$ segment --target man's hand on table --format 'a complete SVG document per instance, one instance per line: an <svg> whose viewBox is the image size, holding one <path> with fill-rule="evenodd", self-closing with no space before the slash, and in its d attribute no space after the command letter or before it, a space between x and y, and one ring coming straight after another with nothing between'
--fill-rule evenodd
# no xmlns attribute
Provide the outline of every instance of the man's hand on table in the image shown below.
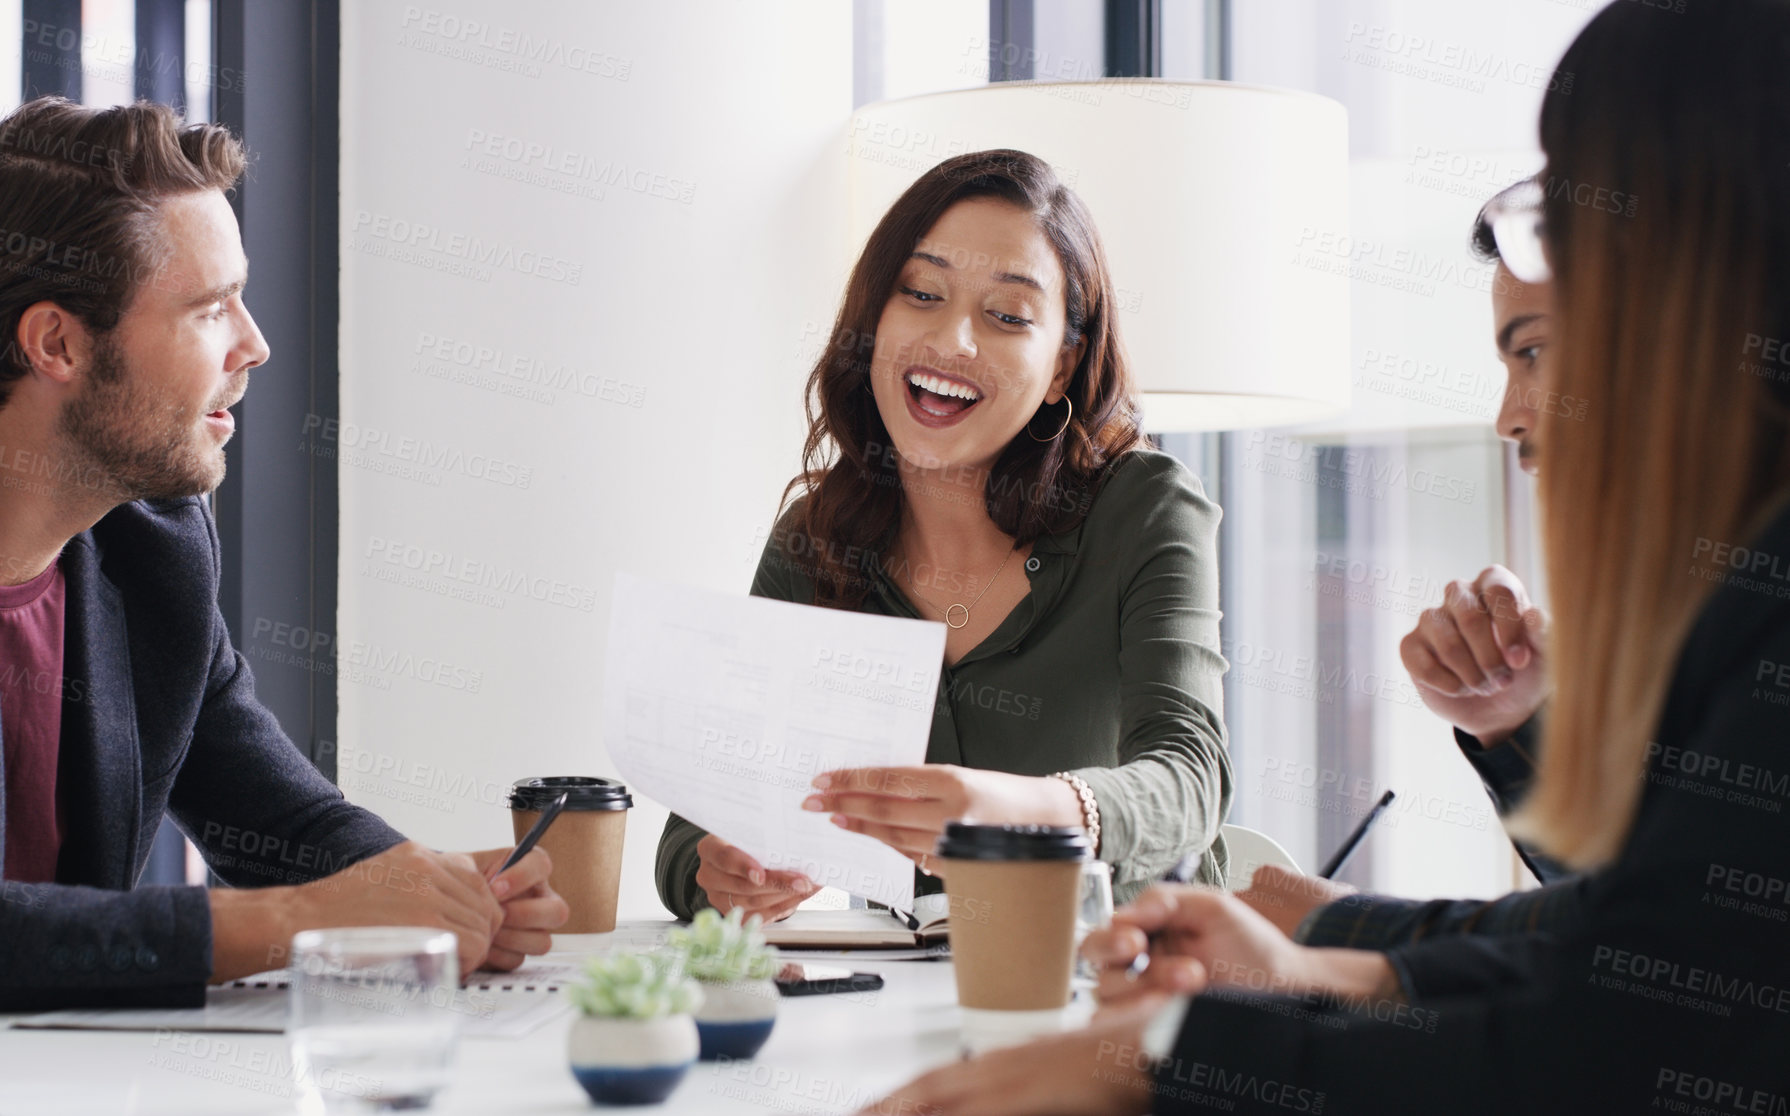
<svg viewBox="0 0 1790 1116"><path fill-rule="evenodd" d="M211 890L214 981L237 978L281 965L293 935L304 929L349 926L419 926L439 928L456 934L461 977L482 966L512 970L526 954L545 952L551 946L547 931L563 923L567 913L564 901L545 884L551 863L539 848L494 881L486 878L511 850L506 848L471 854L443 853L406 841L322 879L291 887Z"/></svg>
<svg viewBox="0 0 1790 1116"><path fill-rule="evenodd" d="M544 849L536 846L514 866L490 879L491 892L503 908L503 921L493 937L481 968L508 972L519 967L528 956L545 954L553 948L551 932L565 923L570 913L567 902L547 884L552 862ZM499 848L470 854L475 865L483 875L494 872L512 852L513 848Z"/></svg>

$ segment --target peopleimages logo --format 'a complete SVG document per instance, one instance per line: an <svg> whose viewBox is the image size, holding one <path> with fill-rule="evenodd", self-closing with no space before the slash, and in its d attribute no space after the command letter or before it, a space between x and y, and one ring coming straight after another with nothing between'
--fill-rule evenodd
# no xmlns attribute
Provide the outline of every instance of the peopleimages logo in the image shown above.
<svg viewBox="0 0 1790 1116"><path fill-rule="evenodd" d="M1782 878L1719 863L1710 863L1706 875L1703 901L1718 908L1779 922L1790 921L1790 883Z"/></svg>
<svg viewBox="0 0 1790 1116"><path fill-rule="evenodd" d="M1465 44L1351 20L1345 38L1344 59L1416 77L1423 77L1483 93L1486 81L1498 81L1528 88L1570 95L1574 84L1574 74L1557 72L1551 64L1516 60L1492 50L1482 51Z"/></svg>
<svg viewBox="0 0 1790 1116"><path fill-rule="evenodd" d="M626 161L582 152L545 142L488 132L477 128L470 129L461 166L489 172L488 168L476 161L505 164L517 173L499 175L537 185L559 186L563 192L573 192L561 184L578 182L601 188L619 188L638 194L690 205L694 199L696 182L656 170L629 165ZM604 192L599 188L594 196L600 199Z"/></svg>
<svg viewBox="0 0 1790 1116"><path fill-rule="evenodd" d="M1601 986L1632 992L1648 998L1709 1011L1724 1016L1731 1014L1729 1005L1740 1004L1779 1014L1790 1014L1790 988L1682 963L1676 960L1652 956L1604 945L1594 947L1592 967L1620 978L1631 978L1641 984L1621 987L1621 981L1597 980Z"/></svg>
<svg viewBox="0 0 1790 1116"><path fill-rule="evenodd" d="M1656 1090L1670 1095L1660 1107L1668 1112L1703 1113L1726 1112L1790 1116L1790 1101L1785 1095L1733 1082L1723 1081L1687 1070L1662 1067L1656 1079ZM1692 1109L1690 1100L1716 1107Z"/></svg>
<svg viewBox="0 0 1790 1116"><path fill-rule="evenodd" d="M448 582L488 589L504 595L520 597L588 613L595 611L598 594L594 587L571 583L508 566L470 558L452 552L372 535L368 541L363 557L369 562L414 572Z"/></svg>
<svg viewBox="0 0 1790 1116"><path fill-rule="evenodd" d="M461 232L454 232L426 223L360 210L353 219L352 231L356 236L414 251L428 251L472 266L513 272L576 286L580 284L584 268L582 263L534 250L519 248L510 243L489 241Z"/></svg>
<svg viewBox="0 0 1790 1116"><path fill-rule="evenodd" d="M1745 574L1765 577L1782 582L1790 582L1790 560L1779 554L1699 537L1693 546L1693 558L1705 558L1714 563Z"/></svg>
<svg viewBox="0 0 1790 1116"><path fill-rule="evenodd" d="M1221 1111L1235 1108L1237 1099L1299 1113L1322 1114L1328 1098L1324 1091L1207 1062L1173 1058L1159 1061L1134 1044L1102 1040L1096 1050L1094 1076L1113 1083L1128 1073L1148 1075L1149 1086L1159 1095L1189 1101Z"/></svg>
<svg viewBox="0 0 1790 1116"><path fill-rule="evenodd" d="M1656 784L1734 803L1781 813L1784 800L1790 797L1790 772L1779 772L1753 764L1736 762L1726 757L1649 740L1646 747L1647 777Z"/></svg>
<svg viewBox="0 0 1790 1116"><path fill-rule="evenodd" d="M466 370L475 386L493 386L472 378L478 374L487 374L518 388L538 388L548 393L545 401L552 402L552 392L565 391L600 401L638 409L644 405L647 390L642 386L589 372L569 365L458 338L422 331L417 336L411 352L431 364L419 366L428 374L436 375L436 365L444 365ZM450 373L438 378L458 378Z"/></svg>
<svg viewBox="0 0 1790 1116"><path fill-rule="evenodd" d="M483 452L468 453L460 448L386 430L313 414L305 416L300 432L309 444L301 447L321 456L337 456L346 463L440 484L439 473L454 473L506 487L527 489L532 485L533 468Z"/></svg>
<svg viewBox="0 0 1790 1116"><path fill-rule="evenodd" d="M434 8L406 5L401 24L400 45L473 62L538 77L545 66L556 66L567 70L619 81L629 81L634 60L591 46L551 36L534 35L514 27L498 26L479 20L467 19Z"/></svg>
<svg viewBox="0 0 1790 1116"><path fill-rule="evenodd" d="M1384 493L1388 489L1400 489L1457 502L1470 502L1478 495L1474 481L1431 469L1411 469L1401 460L1346 446L1309 442L1281 434L1258 430L1250 434L1245 447L1248 463L1259 469L1268 461L1285 462L1291 469L1263 469L1275 474L1313 482L1321 476L1339 475L1368 486L1368 491Z"/></svg>

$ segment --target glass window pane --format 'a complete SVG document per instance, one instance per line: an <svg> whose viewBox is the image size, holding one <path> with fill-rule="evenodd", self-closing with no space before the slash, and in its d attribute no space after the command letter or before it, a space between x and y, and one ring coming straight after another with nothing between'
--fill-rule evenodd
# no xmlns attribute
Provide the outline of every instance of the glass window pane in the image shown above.
<svg viewBox="0 0 1790 1116"><path fill-rule="evenodd" d="M135 0L83 0L81 18L82 102L91 106L126 104L134 100L135 74L133 62L135 55Z"/></svg>
<svg viewBox="0 0 1790 1116"><path fill-rule="evenodd" d="M12 37L4 49L0 49L0 106L9 111L20 103L22 84L23 38L22 33ZM23 0L0 0L0 28L23 29Z"/></svg>
<svg viewBox="0 0 1790 1116"><path fill-rule="evenodd" d="M214 118L213 89L218 80L212 55L212 22L213 0L185 0L185 44L184 75L186 94L186 119L191 123L208 122Z"/></svg>

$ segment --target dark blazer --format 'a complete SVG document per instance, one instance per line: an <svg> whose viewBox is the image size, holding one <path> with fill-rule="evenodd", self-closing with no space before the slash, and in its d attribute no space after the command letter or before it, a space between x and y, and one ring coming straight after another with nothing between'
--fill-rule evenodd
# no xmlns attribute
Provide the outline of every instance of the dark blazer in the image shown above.
<svg viewBox="0 0 1790 1116"><path fill-rule="evenodd" d="M1790 731L1790 578L1734 574L1718 585L1684 643L1648 757L1639 811L1623 848L1611 866L1575 880L1581 899L1549 932L1445 936L1404 945L1387 953L1411 1002L1209 994L1191 1001L1171 1059L1158 1072L1157 1111L1547 1113L1675 1111L1769 1112L1790 1110ZM1790 511L1783 512L1749 545L1752 553L1776 556L1773 571L1790 567Z"/></svg>
<svg viewBox="0 0 1790 1116"><path fill-rule="evenodd" d="M317 879L404 839L375 815L349 804L294 746L271 713L256 700L251 671L233 647L217 602L221 558L215 524L203 498L123 505L68 543L61 560L68 587L58 797L65 832L55 884L0 883L0 1010L109 1005L200 1005L211 969L212 934L207 890L200 887L135 887L165 811L196 842L214 871L231 885L256 886Z"/></svg>

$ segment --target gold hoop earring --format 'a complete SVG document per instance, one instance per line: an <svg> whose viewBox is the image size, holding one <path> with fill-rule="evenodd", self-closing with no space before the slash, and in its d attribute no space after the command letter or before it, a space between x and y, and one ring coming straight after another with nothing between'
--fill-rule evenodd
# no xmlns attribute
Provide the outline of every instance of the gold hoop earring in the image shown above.
<svg viewBox="0 0 1790 1116"><path fill-rule="evenodd" d="M1060 429L1048 438L1038 438L1032 431L1028 422L1027 433L1036 441L1042 443L1053 442L1065 432L1073 417L1073 406L1069 397L1065 394L1062 401L1068 410Z"/></svg>

